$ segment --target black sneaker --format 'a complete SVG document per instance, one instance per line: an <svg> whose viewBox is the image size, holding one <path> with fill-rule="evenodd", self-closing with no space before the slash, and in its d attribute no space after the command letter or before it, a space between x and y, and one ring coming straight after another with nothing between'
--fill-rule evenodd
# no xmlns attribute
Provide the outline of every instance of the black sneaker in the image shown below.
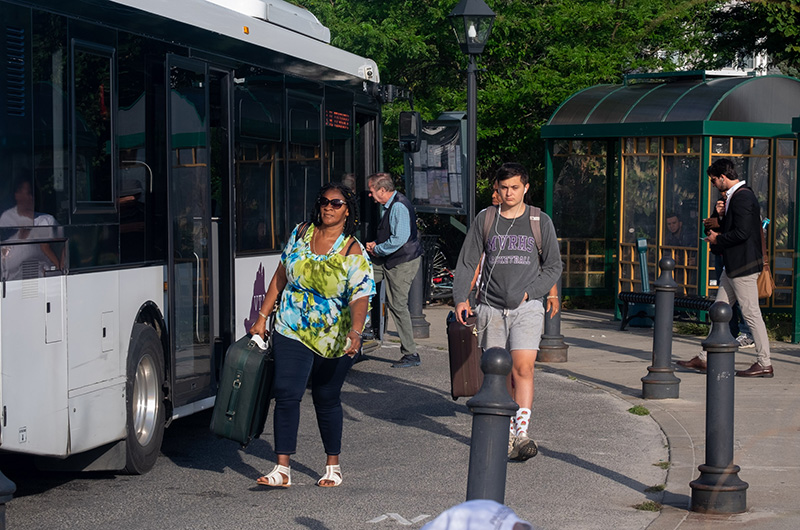
<svg viewBox="0 0 800 530"><path fill-rule="evenodd" d="M408 354L404 355L396 362L391 365L391 367L398 368L404 368L418 366L422 363L419 356L416 352L415 354Z"/></svg>

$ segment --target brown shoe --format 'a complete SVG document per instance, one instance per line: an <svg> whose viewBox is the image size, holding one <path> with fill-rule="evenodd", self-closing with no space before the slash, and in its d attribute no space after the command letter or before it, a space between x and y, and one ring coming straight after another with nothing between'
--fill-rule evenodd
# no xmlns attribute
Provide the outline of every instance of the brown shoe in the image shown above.
<svg viewBox="0 0 800 530"><path fill-rule="evenodd" d="M707 363L699 358L697 355L688 361L676 361L676 364L685 368L690 368L702 372L706 372L707 368Z"/></svg>
<svg viewBox="0 0 800 530"><path fill-rule="evenodd" d="M758 362L755 362L751 367L746 370L737 371L735 376L744 377L763 377L770 378L774 377L773 369L772 366L764 367Z"/></svg>

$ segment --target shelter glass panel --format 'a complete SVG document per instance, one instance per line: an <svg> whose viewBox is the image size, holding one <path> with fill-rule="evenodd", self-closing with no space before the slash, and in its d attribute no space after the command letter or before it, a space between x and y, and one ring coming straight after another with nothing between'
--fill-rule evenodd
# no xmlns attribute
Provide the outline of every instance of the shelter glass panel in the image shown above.
<svg viewBox="0 0 800 530"><path fill-rule="evenodd" d="M796 196L797 174L797 141L793 139L778 139L777 144L774 209L770 229L772 248L768 249L771 259L771 268L776 285L776 291L773 295L772 302L773 307L792 308L792 294L794 287L793 258L795 250L794 244L798 227Z"/></svg>
<svg viewBox="0 0 800 530"><path fill-rule="evenodd" d="M699 154L688 153L693 139L681 138L680 146L683 151L673 154L665 153L663 161L663 190L661 200L663 212L661 255L672 257L675 262L674 278L679 287L678 294L698 294L697 256L699 244L699 198L701 171Z"/></svg>
<svg viewBox="0 0 800 530"><path fill-rule="evenodd" d="M579 288L604 287L606 283L605 262L605 246L607 166L606 154L607 141L571 141L561 142L553 157L555 179L553 220L558 232L562 255L566 265L563 277L563 288Z"/></svg>
<svg viewBox="0 0 800 530"><path fill-rule="evenodd" d="M654 249L658 239L658 227L659 195L658 191L659 173L659 153L645 154L638 150L639 147L648 145L646 138L639 138L636 143L637 154L623 153L622 162L622 179L620 253L620 291L638 290L636 247L638 238L647 239L649 249ZM656 252L647 252L648 274L650 281L654 280L656 269Z"/></svg>
<svg viewBox="0 0 800 530"><path fill-rule="evenodd" d="M752 188L759 202L762 217L773 219L773 211L771 198L775 193L780 177L774 176L770 173L772 143L771 139L763 138L733 137L712 137L712 152L710 160L712 164L720 158L729 158L733 163L739 179L745 181L747 186ZM708 260L709 268L708 278L710 287L716 287L716 279L719 274L720 265L709 250ZM780 296L783 301L790 305L790 291L784 291L779 294L777 290L767 305L775 305L775 297ZM708 214L712 213L715 202L719 199L719 194L712 188L709 194ZM767 242L767 251L769 254L772 246L769 236ZM781 280L791 283L791 278L785 278ZM790 181L794 183L794 175ZM786 182L786 187L792 183ZM778 204L777 197L774 204Z"/></svg>

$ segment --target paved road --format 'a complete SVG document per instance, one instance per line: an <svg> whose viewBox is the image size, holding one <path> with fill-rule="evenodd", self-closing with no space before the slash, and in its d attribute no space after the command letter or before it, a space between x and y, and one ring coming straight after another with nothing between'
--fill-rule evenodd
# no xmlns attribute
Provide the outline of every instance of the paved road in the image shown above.
<svg viewBox="0 0 800 530"><path fill-rule="evenodd" d="M209 413L176 421L167 431L161 456L152 472L138 477L103 474L44 474L22 464L5 471L18 484L18 496L6 507L9 530L85 528L124 530L157 528L226 529L252 528L361 529L418 528L441 512L465 499L472 417L462 399L454 402L449 395L449 376L443 323L447 308L434 308L428 314L432 338L421 342L422 367L402 370L389 368L390 361L399 356L399 347L390 339L370 360L355 365L344 387L345 428L343 461L344 486L325 490L314 485L325 466L309 395L303 400L298 453L293 463L293 488L273 490L256 486L255 479L273 466L271 420L265 437L241 452L235 443L213 437L208 431ZM664 434L652 417L628 414L630 402L597 385L545 369L537 371L532 434L540 443L540 455L525 463L509 463L505 501L523 518L545 529L642 529L656 520L656 513L637 510L632 506L661 496L644 490L665 483L668 473L654 464L670 459Z"/></svg>

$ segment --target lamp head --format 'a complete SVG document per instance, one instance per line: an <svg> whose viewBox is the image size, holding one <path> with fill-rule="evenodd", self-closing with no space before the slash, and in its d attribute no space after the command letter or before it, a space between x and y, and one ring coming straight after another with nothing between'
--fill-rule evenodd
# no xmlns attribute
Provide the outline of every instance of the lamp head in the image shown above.
<svg viewBox="0 0 800 530"><path fill-rule="evenodd" d="M495 14L483 0L461 0L455 7L448 16L452 25L462 51L469 55L478 55L482 53L491 33Z"/></svg>

